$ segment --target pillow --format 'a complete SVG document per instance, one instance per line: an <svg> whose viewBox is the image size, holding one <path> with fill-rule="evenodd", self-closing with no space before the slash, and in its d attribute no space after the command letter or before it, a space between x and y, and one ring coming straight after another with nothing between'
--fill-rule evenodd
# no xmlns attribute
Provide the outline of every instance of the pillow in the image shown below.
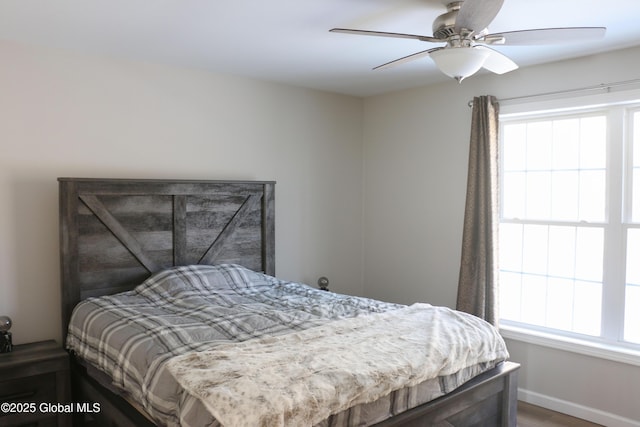
<svg viewBox="0 0 640 427"><path fill-rule="evenodd" d="M255 272L239 265L231 264L222 264L218 265L192 265L172 267L154 274L134 289L137 294L152 299L161 299L182 298L188 295L199 294L207 295L215 292L234 288L255 286L275 279L260 273Z"/></svg>

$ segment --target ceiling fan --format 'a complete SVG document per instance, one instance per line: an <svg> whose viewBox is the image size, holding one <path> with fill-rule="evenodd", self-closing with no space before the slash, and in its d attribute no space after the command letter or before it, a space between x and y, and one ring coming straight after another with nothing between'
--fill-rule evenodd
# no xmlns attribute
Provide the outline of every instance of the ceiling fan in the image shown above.
<svg viewBox="0 0 640 427"><path fill-rule="evenodd" d="M449 2L446 6L447 12L437 17L433 23L433 36L341 28L332 28L330 32L362 35L413 39L430 43L446 43L442 46L425 50L383 64L374 68L374 70L386 68L429 56L443 73L455 79L459 82L475 73L482 68L498 74L502 74L517 69L518 65L505 55L486 45L525 45L556 44L575 41L598 39L604 37L606 27L569 27L536 29L504 32L490 34L487 28L503 6L504 0L466 0Z"/></svg>

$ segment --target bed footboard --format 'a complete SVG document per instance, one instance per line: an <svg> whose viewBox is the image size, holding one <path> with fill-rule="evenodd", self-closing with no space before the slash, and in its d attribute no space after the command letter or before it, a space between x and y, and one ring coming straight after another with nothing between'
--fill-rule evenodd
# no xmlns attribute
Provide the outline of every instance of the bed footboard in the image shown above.
<svg viewBox="0 0 640 427"><path fill-rule="evenodd" d="M519 364L511 362L503 362L495 368L476 377L452 392L444 396L388 419L376 425L378 427L403 426L407 427L428 426L445 426L466 427L483 425L488 426L517 427L517 379Z"/></svg>
<svg viewBox="0 0 640 427"><path fill-rule="evenodd" d="M415 427L419 426L442 427L446 426L465 427L484 425L511 427L516 427L517 403L517 376L520 365L512 362L505 362L492 369L474 378L454 391L435 400L394 416L376 425L376 427L388 427L392 426ZM100 426L136 427L151 427L155 425L134 408L123 398L114 394L89 375L81 364L72 358L71 368L73 395L74 402L99 402L102 409L99 413L92 415L94 423ZM80 425L84 425L84 420L73 420Z"/></svg>

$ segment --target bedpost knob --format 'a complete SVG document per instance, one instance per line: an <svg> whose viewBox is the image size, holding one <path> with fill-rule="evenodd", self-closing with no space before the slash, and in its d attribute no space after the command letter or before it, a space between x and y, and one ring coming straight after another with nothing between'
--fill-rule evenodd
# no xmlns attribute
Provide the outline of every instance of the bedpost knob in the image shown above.
<svg viewBox="0 0 640 427"><path fill-rule="evenodd" d="M9 331L12 325L12 322L9 316L0 316L0 332L4 332Z"/></svg>
<svg viewBox="0 0 640 427"><path fill-rule="evenodd" d="M12 335L9 331L12 325L11 319L7 316L0 316L0 353L7 353L12 351Z"/></svg>
<svg viewBox="0 0 640 427"><path fill-rule="evenodd" d="M328 291L329 283L329 281L327 277L326 277L323 276L319 278L317 283L321 290L323 290Z"/></svg>

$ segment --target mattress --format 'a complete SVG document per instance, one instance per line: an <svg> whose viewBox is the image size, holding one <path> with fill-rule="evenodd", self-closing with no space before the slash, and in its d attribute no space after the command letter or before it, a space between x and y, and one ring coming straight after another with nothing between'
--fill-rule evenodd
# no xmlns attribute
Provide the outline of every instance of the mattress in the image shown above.
<svg viewBox="0 0 640 427"><path fill-rule="evenodd" d="M396 312L406 306L318 290L302 284L282 280L235 265L176 267L156 274L130 292L83 300L74 310L69 327L66 346L81 359L106 375L126 399L136 402L157 425L194 427L219 424L199 395L182 387L168 366L170 361L180 357L212 351L238 343L248 343L268 337L279 337L324 327L330 322ZM373 401L361 403L340 412L331 414L316 425L325 426L370 425L448 393L470 379L509 358L506 347L494 328L486 324L478 326L489 338L494 357L467 364L456 372L440 375L409 387L401 387ZM475 330L468 335L477 335Z"/></svg>

